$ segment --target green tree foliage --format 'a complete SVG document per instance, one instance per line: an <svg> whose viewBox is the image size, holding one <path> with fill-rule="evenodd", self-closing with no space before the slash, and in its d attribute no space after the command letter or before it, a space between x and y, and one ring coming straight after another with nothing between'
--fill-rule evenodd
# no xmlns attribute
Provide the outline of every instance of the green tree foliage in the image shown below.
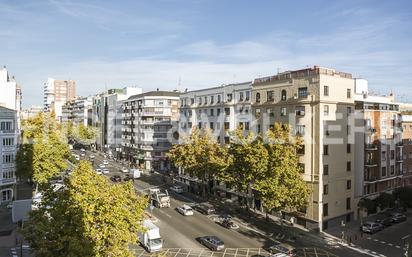
<svg viewBox="0 0 412 257"><path fill-rule="evenodd" d="M36 256L43 257L65 256L82 257L95 256L100 257L113 256L130 257L134 255L129 251L129 244L138 242L137 233L143 230L142 223L144 212L148 202L146 198L137 196L132 183L112 184L104 177L96 174L89 163L82 160L67 180L64 187L57 191L50 188L44 191L42 202L38 209L31 212L29 220L25 225L23 231L25 238L31 246Z"/></svg>
<svg viewBox="0 0 412 257"><path fill-rule="evenodd" d="M183 144L174 145L170 150L167 156L172 160L176 166L181 167L192 176L196 177L201 180L205 184L208 180L216 178L222 175L223 172L230 162L230 159L226 148L221 147L219 143L214 138L209 130L202 131L195 128L189 138L186 138ZM205 187L203 187L203 193L205 193Z"/></svg>
<svg viewBox="0 0 412 257"><path fill-rule="evenodd" d="M273 128L267 132L267 142L265 145L269 155L269 160L267 168L263 176L252 186L258 191L264 207L267 211L286 209L293 209L305 206L309 195L309 189L301 174L303 171L299 165L297 151L302 147L300 138L292 137L288 126L276 123Z"/></svg>
<svg viewBox="0 0 412 257"><path fill-rule="evenodd" d="M20 178L31 178L37 183L41 185L46 183L50 179L60 174L63 170L67 168L67 159L70 155L69 149L61 126L54 119L53 114L49 115L39 113L38 115L22 122L22 143L16 157L16 176Z"/></svg>
<svg viewBox="0 0 412 257"><path fill-rule="evenodd" d="M95 128L88 126L83 125L85 124L73 125L71 122L63 124L67 137L69 141L73 141L80 144L86 146L96 142L97 131Z"/></svg>

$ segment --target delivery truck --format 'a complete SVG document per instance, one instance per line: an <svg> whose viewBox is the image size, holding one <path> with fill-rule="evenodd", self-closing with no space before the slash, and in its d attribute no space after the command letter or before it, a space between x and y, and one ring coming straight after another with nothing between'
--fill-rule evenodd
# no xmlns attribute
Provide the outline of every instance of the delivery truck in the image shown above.
<svg viewBox="0 0 412 257"><path fill-rule="evenodd" d="M139 241L142 246L150 253L160 251L162 248L163 241L160 235L160 231L158 227L149 219L147 219L143 221L143 223L144 231L143 231L139 233Z"/></svg>

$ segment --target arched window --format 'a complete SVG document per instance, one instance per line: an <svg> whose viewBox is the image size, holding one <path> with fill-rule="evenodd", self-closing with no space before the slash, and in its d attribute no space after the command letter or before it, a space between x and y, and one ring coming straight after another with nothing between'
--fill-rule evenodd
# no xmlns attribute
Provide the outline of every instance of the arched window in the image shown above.
<svg viewBox="0 0 412 257"><path fill-rule="evenodd" d="M281 93L281 100L284 101L286 100L287 96L286 90L282 90Z"/></svg>
<svg viewBox="0 0 412 257"><path fill-rule="evenodd" d="M256 93L256 103L260 103L260 93Z"/></svg>

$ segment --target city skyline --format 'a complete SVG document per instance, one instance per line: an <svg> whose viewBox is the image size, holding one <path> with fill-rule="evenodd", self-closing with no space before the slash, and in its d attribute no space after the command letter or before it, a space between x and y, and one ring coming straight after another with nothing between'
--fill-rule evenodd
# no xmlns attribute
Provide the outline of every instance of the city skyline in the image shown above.
<svg viewBox="0 0 412 257"><path fill-rule="evenodd" d="M189 3L178 1L159 1L155 3L136 3L126 1L122 4L70 1L4 1L0 5L2 31L0 45L3 50L2 65L6 65L23 89L23 105L27 107L34 104L40 105L43 95L40 89L48 77L77 80L79 95L85 96L98 93L107 88L118 88L126 86L137 86L148 92L157 88L164 90L193 90L231 83L249 81L257 77L275 74L279 71L299 69L316 65L335 68L369 80L371 86L378 94L387 94L392 90L398 97L398 101L407 102L412 94L407 90L411 79L409 71L411 52L411 5L407 2L385 3L348 1L344 3L331 4L324 1L296 4L273 4L266 0L252 7L244 2L235 2L195 1Z"/></svg>

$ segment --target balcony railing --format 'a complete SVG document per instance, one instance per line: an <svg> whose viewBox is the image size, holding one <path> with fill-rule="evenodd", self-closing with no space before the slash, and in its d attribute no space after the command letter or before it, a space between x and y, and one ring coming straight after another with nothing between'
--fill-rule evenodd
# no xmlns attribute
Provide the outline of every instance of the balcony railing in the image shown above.
<svg viewBox="0 0 412 257"><path fill-rule="evenodd" d="M16 178L8 178L6 179L0 179L0 185L4 185L15 184L16 182Z"/></svg>
<svg viewBox="0 0 412 257"><path fill-rule="evenodd" d="M377 163L373 160L366 160L365 165L365 166L369 166L369 167L373 166L377 166Z"/></svg>
<svg viewBox="0 0 412 257"><path fill-rule="evenodd" d="M377 145L373 144L369 144L371 143L367 144L366 143L365 148L367 150L377 150Z"/></svg>

